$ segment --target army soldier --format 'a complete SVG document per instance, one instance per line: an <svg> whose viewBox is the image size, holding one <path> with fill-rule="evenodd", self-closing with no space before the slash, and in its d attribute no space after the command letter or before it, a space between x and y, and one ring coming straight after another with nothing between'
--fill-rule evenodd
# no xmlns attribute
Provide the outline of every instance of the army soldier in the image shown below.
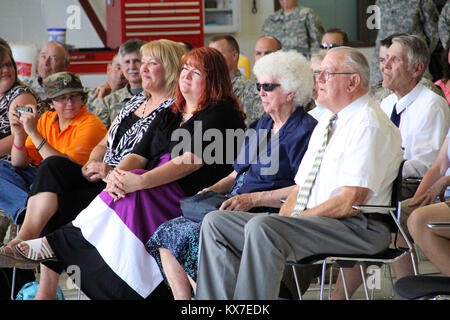
<svg viewBox="0 0 450 320"><path fill-rule="evenodd" d="M218 36L211 39L209 46L216 49L222 53L227 63L231 78L233 91L240 101L243 109L247 116L246 121L247 126L264 115L264 109L258 92L257 91L254 83L241 74L238 68L239 48L237 41L231 36L227 35L223 36Z"/></svg>
<svg viewBox="0 0 450 320"><path fill-rule="evenodd" d="M128 82L121 71L120 58L118 54L113 57L112 61L108 64L107 68L107 72L108 79L107 83L109 88L111 88L111 93L115 92L121 89L127 85ZM109 117L101 115L106 113L101 110L105 110L103 107L103 99L98 92L97 88L85 88L87 95L87 100L86 104L89 112L96 114L104 120L104 124L109 127L110 123Z"/></svg>
<svg viewBox="0 0 450 320"><path fill-rule="evenodd" d="M103 104L98 105L97 109L94 113L104 122L108 129L112 122L129 99L142 91L141 78L139 70L141 64L139 51L141 46L147 42L136 39L130 39L121 45L119 49L119 54L122 73L128 81L127 85L121 89L114 91L103 99Z"/></svg>
<svg viewBox="0 0 450 320"><path fill-rule="evenodd" d="M439 35L442 45L445 48L447 42L449 38L450 28L450 3L448 0L447 2L444 7L443 7L439 17L438 27Z"/></svg>
<svg viewBox="0 0 450 320"><path fill-rule="evenodd" d="M312 53L320 48L320 43L324 29L322 24L319 18L311 8L297 6L297 0L280 0L281 9L268 17L265 21L261 32L261 36L272 36L278 39L282 44L283 50L295 50L301 53L308 59Z"/></svg>

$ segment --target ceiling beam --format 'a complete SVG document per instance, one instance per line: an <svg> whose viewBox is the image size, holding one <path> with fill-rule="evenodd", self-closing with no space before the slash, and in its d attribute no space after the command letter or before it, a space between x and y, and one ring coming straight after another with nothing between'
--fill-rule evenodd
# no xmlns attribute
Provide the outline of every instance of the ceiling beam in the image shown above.
<svg viewBox="0 0 450 320"><path fill-rule="evenodd" d="M94 10L88 0L79 0L79 2L85 12L97 33L103 44L106 48L106 42L107 38L106 35L106 31Z"/></svg>

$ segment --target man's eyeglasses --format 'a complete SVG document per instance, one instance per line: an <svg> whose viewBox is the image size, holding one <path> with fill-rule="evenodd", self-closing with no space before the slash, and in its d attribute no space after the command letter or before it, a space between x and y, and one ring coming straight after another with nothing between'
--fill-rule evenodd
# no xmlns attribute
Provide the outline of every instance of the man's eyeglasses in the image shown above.
<svg viewBox="0 0 450 320"><path fill-rule="evenodd" d="M68 103L69 101L73 102L77 102L81 101L82 96L79 94L73 94L68 96L64 96L53 98L51 99L54 101L60 103Z"/></svg>
<svg viewBox="0 0 450 320"><path fill-rule="evenodd" d="M326 43L322 43L321 46L322 49L331 49L335 47L339 47L341 45L334 43L329 43L331 44Z"/></svg>
<svg viewBox="0 0 450 320"><path fill-rule="evenodd" d="M260 92L261 88L266 92L269 92L274 90L275 88L280 86L280 84L270 83L256 83L256 87L258 92Z"/></svg>
<svg viewBox="0 0 450 320"><path fill-rule="evenodd" d="M313 74L315 79L322 79L326 81L328 81L331 75L348 75L355 74L355 72L333 72L323 71L317 70L319 71L314 71Z"/></svg>

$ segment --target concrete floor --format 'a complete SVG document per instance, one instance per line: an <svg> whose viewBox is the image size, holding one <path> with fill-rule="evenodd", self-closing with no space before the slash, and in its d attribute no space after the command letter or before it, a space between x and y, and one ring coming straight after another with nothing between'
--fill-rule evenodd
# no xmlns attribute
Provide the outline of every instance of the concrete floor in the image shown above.
<svg viewBox="0 0 450 320"><path fill-rule="evenodd" d="M382 267L380 271L381 279L379 288L373 290L373 294L374 300L398 300L400 298L394 294L389 276L389 272ZM78 291L71 283L66 274L64 274L60 280L60 286L67 300L78 300ZM419 274L428 274L439 275L440 273L434 265L418 250L419 254ZM303 296L303 300L319 300L320 286L319 282L314 282ZM364 300L366 299L363 286L361 286L354 294L350 300ZM325 285L324 300L328 299L328 285ZM81 300L89 300L86 296L81 293ZM395 275L393 276L393 281L396 282ZM371 293L369 289L369 296Z"/></svg>

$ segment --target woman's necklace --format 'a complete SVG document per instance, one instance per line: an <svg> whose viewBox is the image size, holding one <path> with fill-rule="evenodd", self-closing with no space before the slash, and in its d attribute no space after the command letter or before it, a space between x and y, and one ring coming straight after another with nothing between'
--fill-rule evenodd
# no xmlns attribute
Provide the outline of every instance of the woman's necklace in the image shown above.
<svg viewBox="0 0 450 320"><path fill-rule="evenodd" d="M147 100L144 105L144 107L142 113L142 118L144 118L147 106L147 104L151 98L147 99Z"/></svg>

